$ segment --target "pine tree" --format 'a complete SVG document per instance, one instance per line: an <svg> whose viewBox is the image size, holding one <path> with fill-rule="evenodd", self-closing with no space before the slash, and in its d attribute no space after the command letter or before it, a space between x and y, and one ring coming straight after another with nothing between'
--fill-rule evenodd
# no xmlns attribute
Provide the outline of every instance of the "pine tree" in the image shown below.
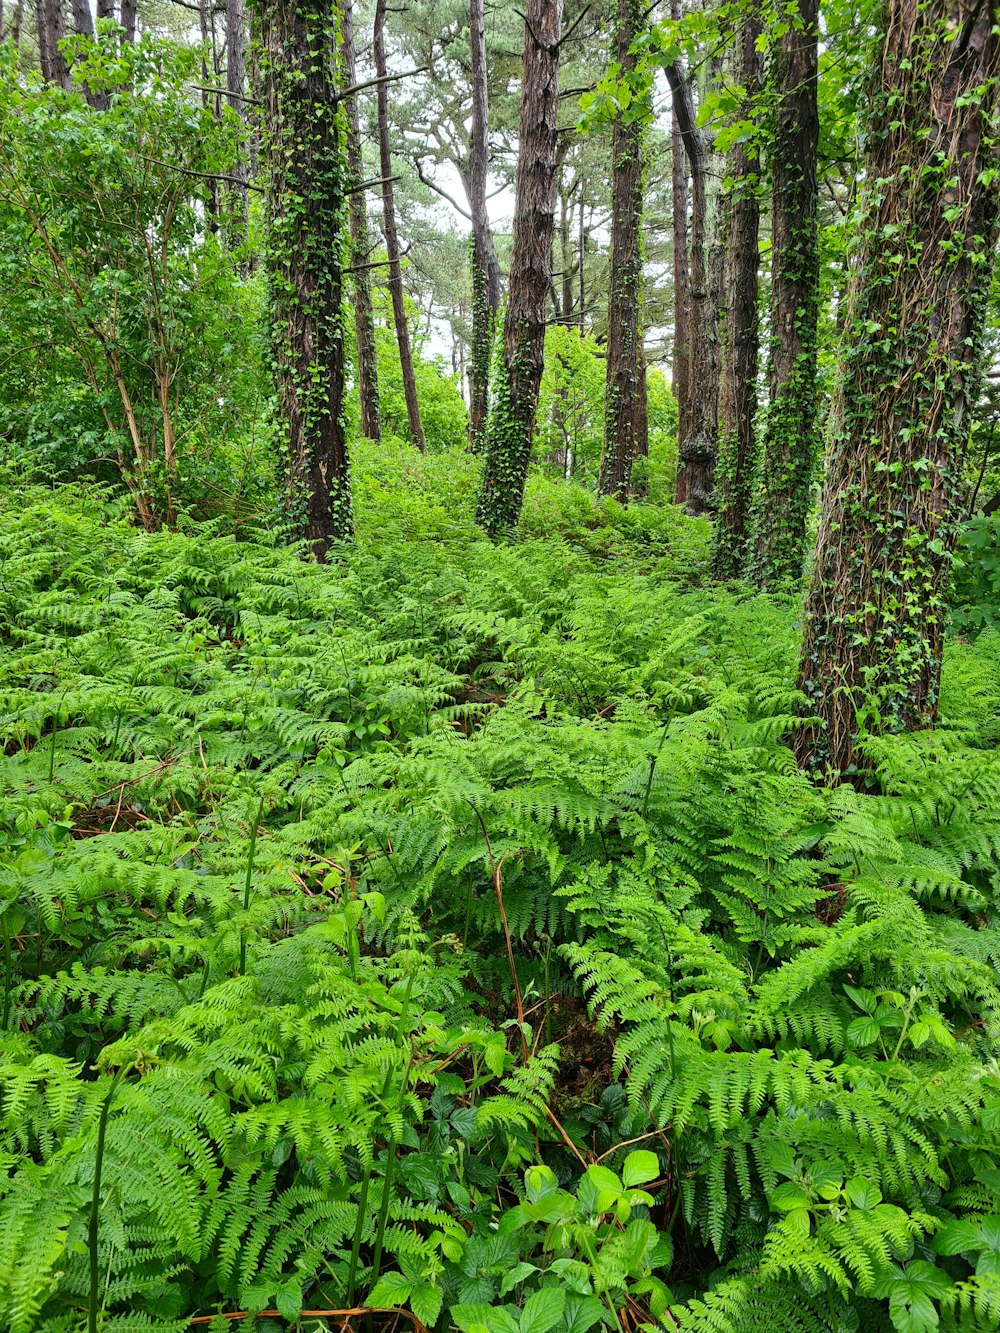
<svg viewBox="0 0 1000 1333"><path fill-rule="evenodd" d="M288 450L291 500L297 524L320 560L331 542L349 538L352 528L347 450L343 418L344 360L342 317L342 259L345 241L344 172L335 83L337 13L335 0L255 0L263 57L268 185L269 245L274 351L280 411Z"/></svg>
<svg viewBox="0 0 1000 1333"><path fill-rule="evenodd" d="M1000 46L994 0L890 0L868 126L856 261L849 298L848 323L827 458L822 512L801 657L801 684L824 727L804 730L797 745L801 759L849 772L857 762L858 714L863 709L870 730L899 731L930 724L936 712L959 471L980 376L978 358L993 259L998 193L989 183L1000 164L995 132Z"/></svg>
<svg viewBox="0 0 1000 1333"><path fill-rule="evenodd" d="M612 140L612 184L611 268L608 307L606 394L603 452L599 481L599 492L627 502L635 457L646 453L645 368L642 346L642 284L643 268L642 235L644 183L644 127L640 108L632 105L627 116L620 110L615 117ZM630 50L644 18L645 8L640 0L619 0L616 28L616 58L624 74L634 68L636 61Z"/></svg>
<svg viewBox="0 0 1000 1333"><path fill-rule="evenodd" d="M770 397L754 517L754 576L762 588L794 584L800 579L805 551L805 532L817 457L817 333L819 268L817 227L818 71L818 0L798 0L796 13L774 47L774 76L777 101L772 149L772 249Z"/></svg>
<svg viewBox="0 0 1000 1333"><path fill-rule="evenodd" d="M488 429L484 472L476 519L491 536L513 529L519 517L527 473L544 358L545 325L551 277L557 166L558 73L563 0L531 0L526 15L519 144L509 294L505 318L502 375Z"/></svg>

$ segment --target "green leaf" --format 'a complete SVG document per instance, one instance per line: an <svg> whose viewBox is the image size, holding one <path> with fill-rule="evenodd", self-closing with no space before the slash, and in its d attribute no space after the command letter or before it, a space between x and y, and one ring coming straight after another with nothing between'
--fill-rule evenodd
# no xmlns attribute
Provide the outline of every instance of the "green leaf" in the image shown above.
<svg viewBox="0 0 1000 1333"><path fill-rule="evenodd" d="M959 1253L976 1251L981 1248L981 1238L979 1228L972 1222L962 1219L957 1219L947 1223L938 1230L931 1243L935 1252L941 1255L954 1255Z"/></svg>
<svg viewBox="0 0 1000 1333"><path fill-rule="evenodd" d="M429 1282L422 1282L413 1286L409 1302L411 1311L425 1326L430 1327L437 1321L443 1303L444 1293L441 1287Z"/></svg>
<svg viewBox="0 0 1000 1333"><path fill-rule="evenodd" d="M382 1275L364 1303L372 1308L387 1308L403 1306L408 1302L414 1284L401 1273L393 1271Z"/></svg>
<svg viewBox="0 0 1000 1333"><path fill-rule="evenodd" d="M519 1322L520 1333L546 1333L562 1319L566 1297L562 1288L547 1287L534 1292L525 1303Z"/></svg>
<svg viewBox="0 0 1000 1333"><path fill-rule="evenodd" d="M879 1023L870 1017L862 1017L851 1021L846 1030L846 1034L849 1044L855 1047L866 1047L875 1043L879 1038L881 1029Z"/></svg>
<svg viewBox="0 0 1000 1333"><path fill-rule="evenodd" d="M769 1204L774 1209L785 1212L800 1208L808 1208L811 1201L807 1193L799 1186L792 1182L786 1182L775 1189L769 1196Z"/></svg>
<svg viewBox="0 0 1000 1333"><path fill-rule="evenodd" d="M629 1153L622 1168L622 1180L625 1186L632 1187L640 1185L656 1179L659 1174L659 1162L655 1153L645 1150L639 1150Z"/></svg>
<svg viewBox="0 0 1000 1333"><path fill-rule="evenodd" d="M878 1188L873 1184L860 1178L852 1178L846 1182L845 1192L853 1206L860 1209L870 1209L875 1207L882 1201L882 1195Z"/></svg>

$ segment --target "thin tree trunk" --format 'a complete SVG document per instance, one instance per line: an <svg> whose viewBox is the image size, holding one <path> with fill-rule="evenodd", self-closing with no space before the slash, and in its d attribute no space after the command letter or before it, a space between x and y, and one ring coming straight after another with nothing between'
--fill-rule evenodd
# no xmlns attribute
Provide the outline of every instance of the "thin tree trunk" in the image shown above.
<svg viewBox="0 0 1000 1333"><path fill-rule="evenodd" d="M124 41L134 43L136 39L137 17L137 0L121 0L120 17L121 25L124 31Z"/></svg>
<svg viewBox="0 0 1000 1333"><path fill-rule="evenodd" d="M850 774L865 762L858 746L859 732L895 732L929 725L935 718L962 460L981 381L980 350L995 246L998 191L984 186L983 175L1000 169L995 129L1000 75L1000 43L993 0L889 0L866 141L855 265L829 446L816 560L808 597L799 682L822 725L799 732L796 749L802 761Z"/></svg>
<svg viewBox="0 0 1000 1333"><path fill-rule="evenodd" d="M420 415L405 306L392 180L392 163L389 139L388 88L385 82L379 82L377 90L377 112L384 221L384 234L388 264L388 282L392 304L411 442L422 451L426 450ZM386 0L376 0L374 24L374 58L376 77L385 79L387 70L384 41Z"/></svg>
<svg viewBox="0 0 1000 1333"><path fill-rule="evenodd" d="M756 381L758 370L758 240L760 208L757 187L760 165L756 144L739 141L730 150L728 173L731 183L725 227L726 306L725 341L719 412L719 448L716 473L717 513L714 536L713 569L719 578L737 578L743 571L748 547L755 452ZM754 100L761 92L762 62L756 46L762 26L757 13L746 13L738 35L736 79L747 99L739 114L742 120L754 116Z"/></svg>
<svg viewBox="0 0 1000 1333"><path fill-rule="evenodd" d="M41 73L46 82L63 87L69 87L69 72L66 60L58 44L65 36L62 0L36 0L37 32Z"/></svg>
<svg viewBox="0 0 1000 1333"><path fill-rule="evenodd" d="M641 117L634 114L627 122L620 111L615 118L612 139L612 208L610 285L609 289L604 432L598 491L626 503L630 495L633 463L641 448L639 435L646 419L641 407L645 384L645 365L642 352L643 328L641 314L643 266L642 229L644 194L644 134ZM629 51L645 16L645 0L619 0L616 39L618 65L626 73L635 67L635 58Z"/></svg>
<svg viewBox="0 0 1000 1333"><path fill-rule="evenodd" d="M381 439L381 422L377 359L369 264L372 250L365 191L361 188L364 176L358 109L356 95L346 99L346 137L350 224L354 272L352 281L357 363L356 369L361 418L361 433L364 438L377 441ZM343 0L341 31L345 83L349 87L357 83L353 23L353 0Z"/></svg>
<svg viewBox="0 0 1000 1333"><path fill-rule="evenodd" d="M675 116L688 161L691 179L690 282L686 333L688 341L688 386L685 428L679 439L678 469L675 502L685 504L693 515L706 514L711 504L716 449L718 393L717 275L713 268L711 249L711 206L708 153L704 136L696 123L690 83L677 63L667 68Z"/></svg>
<svg viewBox="0 0 1000 1333"><path fill-rule="evenodd" d="M817 0L797 0L800 24L793 24L777 41L773 59L777 98L772 156L772 245L770 397L754 517L754 577L761 588L796 585L801 577L806 545L806 524L819 454L817 423L817 329L819 289L817 158L819 129Z"/></svg>
<svg viewBox="0 0 1000 1333"><path fill-rule="evenodd" d="M528 0L526 20L510 281L504 328L504 381L498 386L488 428L485 466L476 519L491 536L514 529L519 517L530 458L537 403L544 362L544 342L551 271L557 176L557 131L559 54L562 23L562 0Z"/></svg>
<svg viewBox="0 0 1000 1333"><path fill-rule="evenodd" d="M253 0L261 31L268 180L269 240L275 358L280 411L289 452L290 492L295 520L317 558L323 559L331 542L348 539L352 529L348 464L343 407L344 373L342 314L341 234L345 183L335 90L337 0Z"/></svg>
<svg viewBox="0 0 1000 1333"><path fill-rule="evenodd" d="M16 51L20 49L21 36L23 28L24 8L25 0L17 0L11 25L11 40Z"/></svg>
<svg viewBox="0 0 1000 1333"><path fill-rule="evenodd" d="M691 283L688 224L689 196L687 155L681 125L682 118L675 98L672 109L671 151L673 268L674 288L674 326L672 372L672 388L678 408L678 447L688 434L688 404L690 380L690 287ZM671 0L671 19L677 22L681 16L680 0ZM684 498L680 492L681 476L678 459L678 503Z"/></svg>
<svg viewBox="0 0 1000 1333"><path fill-rule="evenodd" d="M229 106L245 126L248 122L246 96L246 0L227 0L225 37L226 59L226 84ZM248 192L246 184L248 177L247 146L245 141L240 144L233 172L238 183L231 186L230 195L229 239L232 247L238 249L246 242L248 219ZM240 266L245 277L249 268L243 261Z"/></svg>
<svg viewBox="0 0 1000 1333"><path fill-rule="evenodd" d="M500 275L487 208L487 184L489 153L488 120L488 93L484 9L484 0L470 0L470 42L472 109L469 200L472 225L472 282L473 304L472 342L470 360L470 407L469 440L474 453L483 447L489 404L489 385L494 328L500 301Z"/></svg>
<svg viewBox="0 0 1000 1333"><path fill-rule="evenodd" d="M585 333L586 299L586 269L585 265L587 244L587 233L585 227L585 211L584 192L581 187L581 193L579 213L577 271L578 281L578 327L581 335Z"/></svg>

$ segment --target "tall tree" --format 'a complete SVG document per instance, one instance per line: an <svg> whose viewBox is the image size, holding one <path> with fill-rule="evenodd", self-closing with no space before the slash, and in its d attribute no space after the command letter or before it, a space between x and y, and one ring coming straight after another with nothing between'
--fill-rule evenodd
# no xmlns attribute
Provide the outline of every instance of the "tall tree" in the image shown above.
<svg viewBox="0 0 1000 1333"><path fill-rule="evenodd" d="M529 0L525 22L519 141L508 302L505 315L502 381L497 386L488 428L482 488L477 509L477 520L491 536L515 528L523 499L544 360L546 315L551 277L557 169L558 70L562 23L562 0Z"/></svg>
<svg viewBox="0 0 1000 1333"><path fill-rule="evenodd" d="M758 370L759 156L756 141L745 133L737 137L729 153L728 175L731 182L724 225L726 317L719 409L719 438L716 477L717 506L712 567L719 578L736 578L743 572L748 545L755 450L756 383ZM736 43L735 78L744 95L739 114L744 121L754 113L754 101L761 89L762 61L756 45L762 28L758 13L748 9L742 20Z"/></svg>
<svg viewBox="0 0 1000 1333"><path fill-rule="evenodd" d="M817 227L818 71L818 0L797 0L793 20L774 45L773 67L776 97L771 163L772 203L771 321L770 394L754 520L754 577L762 588L794 584L801 576L806 540L805 531L817 458L817 335L819 268Z"/></svg>
<svg viewBox="0 0 1000 1333"><path fill-rule="evenodd" d="M120 15L120 22L124 32L124 40L130 43L134 43L136 39L137 19L137 0L121 0Z"/></svg>
<svg viewBox="0 0 1000 1333"><path fill-rule="evenodd" d="M371 294L370 267L372 248L364 183L364 173L356 94L345 99L347 166L348 172L350 225L354 271L352 276L353 304L356 339L356 369L361 417L361 433L366 439L381 440L381 420L374 319ZM352 0L343 0L341 20L341 38L346 86L352 87L357 83Z"/></svg>
<svg viewBox="0 0 1000 1333"><path fill-rule="evenodd" d="M889 0L866 141L855 263L849 298L848 321L828 452L817 553L808 599L800 672L801 686L823 726L799 733L799 758L846 773L857 763L858 714L863 709L869 730L898 731L928 725L936 713L960 466L980 382L980 347L995 246L998 192L987 184L1000 167L996 130L1000 49L995 0Z"/></svg>
<svg viewBox="0 0 1000 1333"><path fill-rule="evenodd" d="M69 72L67 62L59 46L65 35L62 0L36 0L36 17L40 67L42 76L47 82L65 87L69 86Z"/></svg>
<svg viewBox="0 0 1000 1333"><path fill-rule="evenodd" d="M706 514L711 507L717 442L720 359L718 325L722 270L717 224L721 177L713 160L712 134L697 125L691 83L677 61L666 68L678 130L686 152L691 182L691 199L688 306L685 322L688 348L685 426L679 437L678 469L675 499L695 515Z"/></svg>
<svg viewBox="0 0 1000 1333"><path fill-rule="evenodd" d="M678 442L686 437L688 421L690 292L689 223L689 193L687 155L681 125L686 109L679 106L680 94L672 94L671 132L672 238L673 262L673 321L672 388L678 407ZM671 21L678 22L681 16L680 0L671 0ZM677 70L680 76L685 77L682 70Z"/></svg>
<svg viewBox="0 0 1000 1333"><path fill-rule="evenodd" d="M229 106L243 123L247 124L246 77L246 0L227 0L226 7L225 41L226 63L226 84ZM232 242L238 247L245 241L248 217L248 195L247 184L248 168L246 146L242 145L232 173L236 180L232 191L230 233Z"/></svg>
<svg viewBox="0 0 1000 1333"><path fill-rule="evenodd" d="M500 277L487 208L487 183L489 156L487 67L484 13L484 0L470 0L470 55L472 106L469 184L469 197L472 231L472 341L470 357L470 446L477 452L482 446L488 411L490 370L494 328L500 301Z"/></svg>
<svg viewBox="0 0 1000 1333"><path fill-rule="evenodd" d="M633 103L626 112L616 112L612 136L612 182L611 266L608 305L605 417L599 493L628 501L634 459L649 450L640 436L648 424L643 402L646 389L643 349L642 292L643 264L642 231L644 192L644 106ZM625 77L635 68L636 59L630 50L646 14L645 0L618 0L616 31L616 59Z"/></svg>
<svg viewBox="0 0 1000 1333"><path fill-rule="evenodd" d="M331 542L348 538L352 529L348 465L343 416L344 361L342 315L342 256L344 248L345 186L335 80L337 0L252 0L260 28L268 183L269 243L274 353L280 409L288 449L291 497L295 519L317 558L323 559Z"/></svg>
<svg viewBox="0 0 1000 1333"><path fill-rule="evenodd" d="M387 0L376 0L373 51L377 80L377 115L382 187L384 236L388 263L388 280L398 347L411 442L423 452L426 448L420 415L405 306L400 251L396 223L389 130L387 71L384 35Z"/></svg>

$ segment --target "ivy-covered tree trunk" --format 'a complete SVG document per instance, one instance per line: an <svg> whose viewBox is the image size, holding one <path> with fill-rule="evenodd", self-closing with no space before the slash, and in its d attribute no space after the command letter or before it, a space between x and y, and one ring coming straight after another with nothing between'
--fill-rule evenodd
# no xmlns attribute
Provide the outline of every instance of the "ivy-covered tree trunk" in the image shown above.
<svg viewBox="0 0 1000 1333"><path fill-rule="evenodd" d="M740 138L731 147L727 173L731 183L724 226L726 316L719 408L719 440L715 482L717 502L712 569L719 578L737 578L743 570L748 547L753 477L756 458L754 425L758 365L759 159L756 143ZM746 13L737 37L735 80L746 95L740 118L752 117L761 85L762 61L756 45L762 29L757 13Z"/></svg>
<svg viewBox="0 0 1000 1333"><path fill-rule="evenodd" d="M356 368L361 419L361 433L366 439L381 440L381 420L376 343L369 267L372 250L366 198L363 188L364 174L356 96L345 98L347 165L350 225L354 271L352 276L353 304L356 339ZM357 84L352 0L343 0L341 31L345 83L349 87Z"/></svg>
<svg viewBox="0 0 1000 1333"><path fill-rule="evenodd" d="M252 0L260 25L268 177L269 253L275 362L280 408L288 448L291 500L299 527L320 560L332 542L349 539L352 529L348 465L343 416L344 358L342 322L342 258L345 246L344 152L335 85L337 19L336 0Z"/></svg>
<svg viewBox="0 0 1000 1333"><path fill-rule="evenodd" d="M817 37L817 0L798 0L796 20L776 42L773 59L776 101L772 150L772 226L770 391L758 493L755 500L753 574L760 588L794 585L801 577L806 538L806 522L817 462L817 333L819 270L817 223L818 74Z"/></svg>
<svg viewBox="0 0 1000 1333"><path fill-rule="evenodd" d="M800 732L797 743L800 760L850 773L858 763L858 731L893 732L925 726L935 718L962 457L980 381L979 355L995 245L1000 160L995 133L1000 47L993 0L890 0L866 143L856 264L852 274L846 335L828 453L817 553L807 604L800 682L823 726Z"/></svg>
<svg viewBox="0 0 1000 1333"><path fill-rule="evenodd" d="M518 521L530 457L536 409L543 368L546 315L552 270L552 246L556 200L557 154L558 73L563 0L529 0L526 17L519 139L509 292L505 318L503 366L488 427L482 488L477 509L477 521L491 536L513 529Z"/></svg>
<svg viewBox="0 0 1000 1333"><path fill-rule="evenodd" d="M426 449L420 414L404 298L400 252L396 225L389 130L387 71L384 38L386 0L376 0L374 24L373 52L376 75L380 81L377 88L377 115L383 207L383 226L388 265L388 279L411 442L422 452Z"/></svg>
<svg viewBox="0 0 1000 1333"><path fill-rule="evenodd" d="M642 228L644 195L644 107L633 106L628 120L621 111L615 117L612 140L612 180L611 270L609 291L604 434L598 493L628 502L634 459L647 451L639 436L646 426L645 397L645 364L642 352L643 325L641 316L643 264ZM616 30L616 59L624 73L634 69L636 61L629 51L647 12L644 0L619 0Z"/></svg>
<svg viewBox="0 0 1000 1333"><path fill-rule="evenodd" d="M490 372L494 329L500 302L500 277L487 208L487 185L489 150L488 127L488 95L484 11L484 0L470 0L470 49L472 108L469 197L472 229L471 260L472 286L472 327L470 361L470 406L469 439L473 452L479 452L483 445L488 413Z"/></svg>

